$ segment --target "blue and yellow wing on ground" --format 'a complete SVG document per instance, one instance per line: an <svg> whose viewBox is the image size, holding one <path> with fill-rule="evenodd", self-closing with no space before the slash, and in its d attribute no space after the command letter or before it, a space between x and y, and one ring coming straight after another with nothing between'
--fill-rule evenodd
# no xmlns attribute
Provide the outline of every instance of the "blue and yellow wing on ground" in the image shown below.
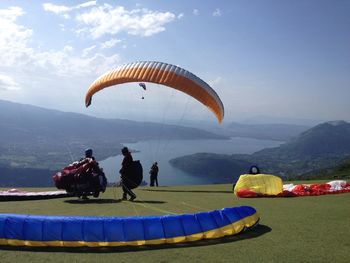
<svg viewBox="0 0 350 263"><path fill-rule="evenodd" d="M89 217L49 216L24 215L12 214L0 214L0 245L7 246L52 247L101 247L134 246L181 243L196 241L204 239L210 239L233 235L240 233L257 225L259 220L259 215L253 207L247 206L242 206L238 207L226 208L193 214L186 214L159 216L129 217Z"/></svg>

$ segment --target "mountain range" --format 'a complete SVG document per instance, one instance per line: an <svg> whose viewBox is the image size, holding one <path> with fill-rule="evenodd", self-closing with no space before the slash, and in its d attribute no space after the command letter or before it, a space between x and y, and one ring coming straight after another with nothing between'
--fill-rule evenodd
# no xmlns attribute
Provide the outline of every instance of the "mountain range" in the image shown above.
<svg viewBox="0 0 350 263"><path fill-rule="evenodd" d="M286 141L291 139L297 136L310 128L310 126L290 124L282 124L278 123L266 124L244 124L233 122L226 127L227 133L228 134L233 137L246 137L260 139L271 140Z"/></svg>
<svg viewBox="0 0 350 263"><path fill-rule="evenodd" d="M116 119L107 119L97 118L81 114L58 111L0 100L0 165L14 167L55 169L59 168L75 159L79 159L86 148L93 148L95 154L98 159L102 159L119 154L122 143L133 142L141 140L156 139L227 139L228 137L199 129L158 123L140 122Z"/></svg>
<svg viewBox="0 0 350 263"><path fill-rule="evenodd" d="M123 143L152 139L158 140L163 139L228 139L227 135L219 135L200 129L166 124L162 123L140 122L117 119L104 119L81 114L65 112L0 100L0 186L48 186L52 185L51 177L55 171L82 157L86 148L93 148L95 157L100 160L119 154Z"/></svg>
<svg viewBox="0 0 350 263"><path fill-rule="evenodd" d="M313 126L307 125L294 124L274 123L248 123L230 122L219 125L215 123L207 121L191 121L183 120L181 124L188 127L193 127L197 128L204 129L213 133L231 137L241 137L252 138L264 140L286 141L297 136L303 132L311 128Z"/></svg>
<svg viewBox="0 0 350 263"><path fill-rule="evenodd" d="M71 162L81 158L86 148L93 148L95 157L100 160L119 154L123 143L133 142L151 139L227 139L232 136L236 136L276 140L287 140L287 142L276 148L265 149L249 155L240 154L228 155L204 153L182 157L171 160L171 164L195 176L202 176L215 178L214 182L231 182L233 173L236 176L247 171L252 164L257 164L265 172L273 173L286 177L291 177L299 175L312 176L313 171L328 171L350 155L350 124L344 121L328 122L320 124L310 129L306 125L276 124L250 124L230 123L220 127L213 125L195 124L183 126L162 123L140 122L127 120L98 118L81 114L65 112L0 100L0 186L48 186L52 185L51 177L53 173Z"/></svg>
<svg viewBox="0 0 350 263"><path fill-rule="evenodd" d="M350 123L343 121L333 121L320 124L310 129L291 139L278 147L264 149L249 155L238 154L228 155L222 155L205 153L197 154L176 158L170 161L172 165L180 169L198 176L210 176L214 178L221 178L224 183L226 179L236 177L240 174L248 171L250 165L258 165L262 172L275 174L287 178L299 178L310 176L318 171L339 165L345 159L350 158ZM220 167L220 169L208 171L207 163L211 163L213 167Z"/></svg>

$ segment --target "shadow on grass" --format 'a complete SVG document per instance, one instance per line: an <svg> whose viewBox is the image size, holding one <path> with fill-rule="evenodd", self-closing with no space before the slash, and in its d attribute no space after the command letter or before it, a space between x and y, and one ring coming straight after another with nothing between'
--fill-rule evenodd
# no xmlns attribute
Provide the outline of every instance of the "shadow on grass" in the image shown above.
<svg viewBox="0 0 350 263"><path fill-rule="evenodd" d="M5 201L3 202L14 201L26 201L41 200L54 199L63 198L72 197L72 195L66 194L62 194L58 195L49 195L31 196L24 196L26 195L21 196L7 195L9 196L2 195L4 196L0 196L0 202Z"/></svg>
<svg viewBox="0 0 350 263"><path fill-rule="evenodd" d="M161 204L168 203L164 201L148 200L134 200L133 203L142 203L157 204Z"/></svg>
<svg viewBox="0 0 350 263"><path fill-rule="evenodd" d="M65 200L64 202L71 204L103 204L114 203L118 203L122 201L119 199L84 199L76 199L74 200Z"/></svg>
<svg viewBox="0 0 350 263"><path fill-rule="evenodd" d="M245 232L235 235L221 238L201 240L187 243L167 244L147 246L135 246L113 247L104 247L96 248L82 247L78 248L44 247L22 247L4 246L0 246L0 250L24 251L41 252L49 252L90 253L110 253L133 252L152 250L169 249L180 248L195 247L215 245L219 244L236 242L241 241L248 239L257 238L273 230L265 225L258 225L253 228Z"/></svg>
<svg viewBox="0 0 350 263"><path fill-rule="evenodd" d="M65 200L64 202L71 204L105 204L114 203L118 203L122 202L121 199L88 199L84 200L80 199L75 199L77 200ZM149 200L134 200L133 203L139 203L158 204L162 204L167 203L163 201ZM123 202L130 202L132 201L124 201Z"/></svg>
<svg viewBox="0 0 350 263"><path fill-rule="evenodd" d="M179 192L200 193L228 193L232 194L234 192L232 191L218 191L212 190L214 191L206 190L168 190L158 189L160 190L152 189L139 189L142 191L159 192Z"/></svg>

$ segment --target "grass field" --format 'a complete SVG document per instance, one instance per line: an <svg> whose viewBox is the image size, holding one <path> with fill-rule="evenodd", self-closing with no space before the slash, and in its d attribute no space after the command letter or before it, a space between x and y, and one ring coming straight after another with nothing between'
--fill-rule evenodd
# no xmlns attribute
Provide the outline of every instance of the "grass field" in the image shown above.
<svg viewBox="0 0 350 263"><path fill-rule="evenodd" d="M35 201L0 202L0 213L11 213L45 215L78 215L101 216L128 216L161 215L175 213L192 213L242 205L249 205L255 207L261 216L260 226L248 232L227 238L183 244L146 247L130 247L107 249L34 249L10 247L0 247L0 262L117 262L350 262L350 194L327 195L314 197L282 198L240 199L233 196L230 185L203 185L201 186L183 186L151 188L147 187L139 188L135 191L138 197L134 202L120 201L121 189L110 188L99 198L85 201L69 198Z"/></svg>

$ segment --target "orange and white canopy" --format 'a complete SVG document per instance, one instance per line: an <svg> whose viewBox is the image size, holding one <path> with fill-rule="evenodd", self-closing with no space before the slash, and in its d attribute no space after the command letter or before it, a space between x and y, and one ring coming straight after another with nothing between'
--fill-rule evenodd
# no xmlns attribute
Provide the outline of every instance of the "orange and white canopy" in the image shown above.
<svg viewBox="0 0 350 263"><path fill-rule="evenodd" d="M213 112L220 124L224 116L224 107L222 101L214 90L204 81L190 72L177 66L165 63L152 61L142 61L125 64L120 66L107 72L95 80L90 86L86 94L85 100L86 108L91 104L92 96L97 92L105 88L123 83L136 82L150 82L167 86L183 92L191 96L209 108Z"/></svg>

